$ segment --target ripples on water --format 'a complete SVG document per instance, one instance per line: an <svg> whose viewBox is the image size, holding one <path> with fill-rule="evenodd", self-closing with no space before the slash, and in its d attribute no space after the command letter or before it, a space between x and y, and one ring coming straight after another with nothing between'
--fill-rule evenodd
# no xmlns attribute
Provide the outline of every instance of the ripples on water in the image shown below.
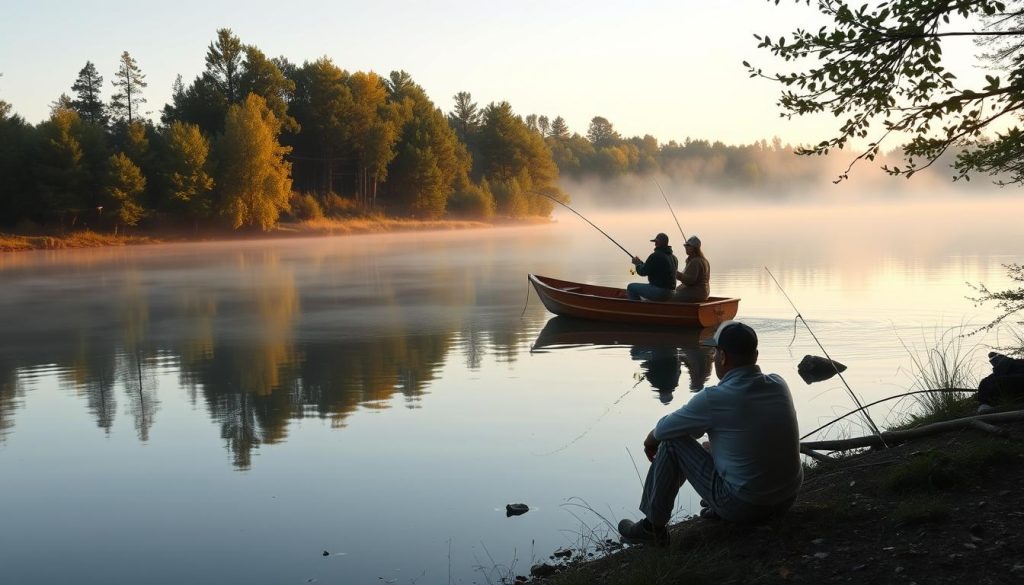
<svg viewBox="0 0 1024 585"><path fill-rule="evenodd" d="M608 518L635 517L639 490L632 459L641 462L640 442L653 423L714 377L696 332L662 332L601 326L574 327L551 317L526 290L527 272L620 286L632 279L626 257L570 216L554 225L459 232L11 254L0 257L0 319L5 325L0 357L0 489L8 496L0 506L0 564L12 582L184 583L201 582L289 583L316 580L482 581L501 565L525 574L531 561L603 530L598 518L565 503L580 497ZM806 387L794 371L802 355L821 353L763 269L769 266L832 355L850 367L845 377L865 400L905 391L913 382L908 351L923 351L948 329L992 317L966 300L965 281L1002 286L1002 262L1021 261L1012 223L1021 213L989 214L955 201L944 206L843 210L765 210L756 214L695 210L681 215L688 230L699 233L712 260L714 290L742 297L739 316L758 329L763 366L788 377L805 430L850 407L838 380ZM649 246L651 215L632 218L595 218L639 254ZM983 234L945 219L968 210L994 222ZM504 504L523 501L533 509L522 517L504 518ZM679 513L693 509L693 495L683 493ZM898 219L924 215L925 229ZM857 435L856 425L832 431Z"/></svg>

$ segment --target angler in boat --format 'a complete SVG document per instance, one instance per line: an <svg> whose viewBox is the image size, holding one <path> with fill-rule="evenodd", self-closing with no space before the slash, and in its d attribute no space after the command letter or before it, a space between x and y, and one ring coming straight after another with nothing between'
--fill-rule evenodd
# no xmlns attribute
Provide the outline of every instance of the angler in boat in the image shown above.
<svg viewBox="0 0 1024 585"><path fill-rule="evenodd" d="M710 295L709 281L710 277L710 266L701 249L701 239L693 234L685 241L684 246L686 257L684 268L681 272L676 272L676 277L681 283L675 290L672 300L679 302L701 302L707 300Z"/></svg>
<svg viewBox="0 0 1024 585"><path fill-rule="evenodd" d="M638 256L633 256L632 261L636 268L637 275L648 277L648 283L630 283L627 287L627 294L629 299L634 300L644 299L656 301L666 301L671 299L674 293L676 278L678 271L678 261L669 243L669 237L664 233L659 233L651 240L655 245L654 251L648 256L647 261L641 261Z"/></svg>

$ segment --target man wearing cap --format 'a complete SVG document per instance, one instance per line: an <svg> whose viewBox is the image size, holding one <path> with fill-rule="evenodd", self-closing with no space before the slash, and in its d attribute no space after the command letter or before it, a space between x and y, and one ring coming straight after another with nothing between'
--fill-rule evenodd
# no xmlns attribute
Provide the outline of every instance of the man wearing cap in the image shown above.
<svg viewBox="0 0 1024 585"><path fill-rule="evenodd" d="M640 508L646 517L638 522L625 519L618 524L619 531L625 541L667 544L667 527L679 487L688 480L707 506L708 512L730 522L743 523L760 521L782 513L792 505L803 478L799 449L799 434L792 398L786 382L776 374L763 374L757 364L757 334L748 326L735 320L721 323L713 338L702 342L715 348L714 365L720 383L696 393L686 405L662 418L644 440L644 450L652 464L646 477ZM696 440L704 434L708 435L710 449L703 448Z"/></svg>
<svg viewBox="0 0 1024 585"><path fill-rule="evenodd" d="M674 256L672 248L668 244L668 236L663 233L659 233L650 241L655 243L654 251L648 256L647 260L642 262L638 257L634 256L632 261L636 268L637 275L648 277L648 283L630 283L627 287L627 297L632 300L641 300L641 298L657 301L665 301L671 299L675 288L676 274L678 270L678 259Z"/></svg>
<svg viewBox="0 0 1024 585"><path fill-rule="evenodd" d="M676 273L676 277L681 283L675 290L672 300L682 302L700 302L706 300L710 294L709 282L710 274L710 266L701 249L701 240L695 235L688 238L684 244L686 255L684 270Z"/></svg>

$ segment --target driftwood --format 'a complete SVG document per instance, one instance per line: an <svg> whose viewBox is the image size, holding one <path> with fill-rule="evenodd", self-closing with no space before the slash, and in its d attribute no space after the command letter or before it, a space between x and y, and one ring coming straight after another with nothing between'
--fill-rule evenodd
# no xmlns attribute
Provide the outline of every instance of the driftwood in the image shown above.
<svg viewBox="0 0 1024 585"><path fill-rule="evenodd" d="M917 438L936 434L950 430L977 426L975 421L983 423L991 427L991 423L1024 421L1024 410L1011 411L974 416L935 423L908 430L883 432L880 436L874 435L845 439L801 442L801 449L838 451L868 447L880 447L902 443ZM991 432L990 428L985 430Z"/></svg>
<svg viewBox="0 0 1024 585"><path fill-rule="evenodd" d="M822 462L829 462L834 460L827 455L801 445L800 453L808 456L817 461Z"/></svg>

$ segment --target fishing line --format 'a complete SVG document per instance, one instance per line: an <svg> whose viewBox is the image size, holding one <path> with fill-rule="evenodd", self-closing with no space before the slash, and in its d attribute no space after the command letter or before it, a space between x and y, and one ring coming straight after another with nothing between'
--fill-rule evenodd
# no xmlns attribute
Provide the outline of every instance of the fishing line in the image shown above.
<svg viewBox="0 0 1024 585"><path fill-rule="evenodd" d="M850 397L858 408L862 413L869 427L878 438L882 442L883 446L887 446L880 431L845 379L824 347L818 339L808 324L795 304L769 269L765 265L765 269L796 313L796 318L801 321L825 356L832 364L837 374L844 385Z"/></svg>
<svg viewBox="0 0 1024 585"><path fill-rule="evenodd" d="M523 310L521 314L521 320L524 318L528 303L530 295L530 282L528 277L526 292L526 298L525 296L524 306Z"/></svg>

